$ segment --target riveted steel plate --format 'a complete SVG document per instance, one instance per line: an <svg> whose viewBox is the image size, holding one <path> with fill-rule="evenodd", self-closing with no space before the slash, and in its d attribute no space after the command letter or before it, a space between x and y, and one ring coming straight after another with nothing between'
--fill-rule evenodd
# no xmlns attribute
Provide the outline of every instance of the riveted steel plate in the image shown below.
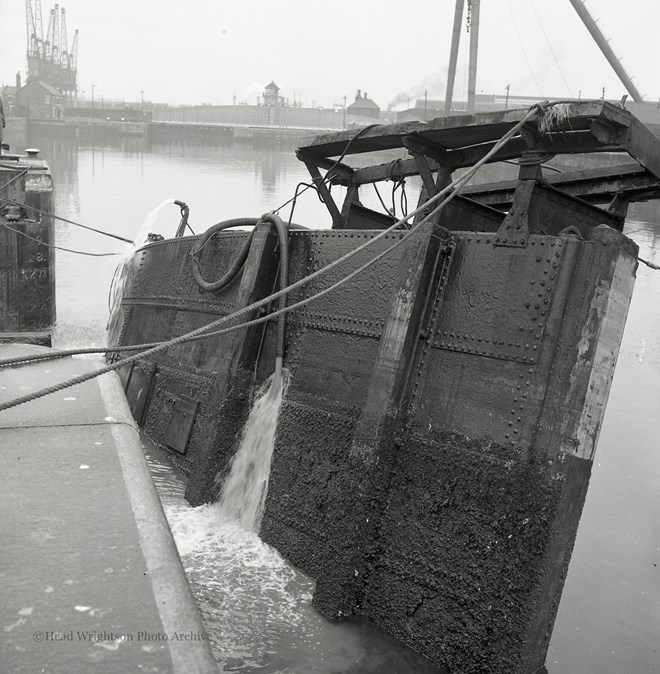
<svg viewBox="0 0 660 674"><path fill-rule="evenodd" d="M317 328L378 337L389 308L397 267L403 247L400 247L334 291L318 299L291 315L291 320L314 324ZM328 230L311 232L290 232L290 284L319 270L376 237L378 231L357 231ZM290 295L289 304L294 303L334 284L398 241L404 234L396 232L385 236L351 258L326 272Z"/></svg>
<svg viewBox="0 0 660 674"><path fill-rule="evenodd" d="M529 249L504 250L494 246L494 236L478 236L458 237L457 248L457 270L446 290L443 309L434 334L433 348L529 364L534 364L537 359L564 251L563 241L554 237L530 236Z"/></svg>

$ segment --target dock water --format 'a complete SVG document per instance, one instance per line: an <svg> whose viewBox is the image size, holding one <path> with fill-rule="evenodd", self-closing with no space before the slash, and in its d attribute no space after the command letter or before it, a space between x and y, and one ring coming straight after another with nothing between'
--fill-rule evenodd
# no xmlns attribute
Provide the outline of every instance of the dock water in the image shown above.
<svg viewBox="0 0 660 674"><path fill-rule="evenodd" d="M0 659L3 673L102 671L106 673L136 671L215 674L220 670L213 657L175 545L147 467L138 434L116 375L111 373L0 413L0 458L2 473L0 540L4 541L0 569ZM0 401L4 402L98 368L94 361L68 358L0 371ZM0 345L0 359L43 352L42 346Z"/></svg>

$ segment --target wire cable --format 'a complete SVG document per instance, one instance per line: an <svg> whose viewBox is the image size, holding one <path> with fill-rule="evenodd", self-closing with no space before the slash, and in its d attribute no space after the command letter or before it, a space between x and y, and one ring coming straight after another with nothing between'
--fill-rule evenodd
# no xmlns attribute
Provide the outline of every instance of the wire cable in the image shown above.
<svg viewBox="0 0 660 674"><path fill-rule="evenodd" d="M322 180L323 184L327 182L332 178L332 172L341 162L346 155L352 143L369 130L380 125L378 124L371 124L360 129L354 136L350 138L342 153L326 173ZM276 214L283 208L296 199L296 194L295 196L286 201L281 205L269 212ZM300 194L302 194L312 186L310 186L301 191ZM318 197L322 199L320 193Z"/></svg>
<svg viewBox="0 0 660 674"><path fill-rule="evenodd" d="M650 268L656 270L660 270L660 265L651 262L646 260L639 257L637 257L637 261L641 262Z"/></svg>
<svg viewBox="0 0 660 674"><path fill-rule="evenodd" d="M34 242L45 247L64 251L76 254L96 257L113 256L124 255L124 253L93 253L71 249L47 243L29 235L0 221L0 225L9 230Z"/></svg>
<svg viewBox="0 0 660 674"><path fill-rule="evenodd" d="M372 184L374 188L378 198L385 212L389 215L391 215L390 209L387 207L378 189L377 185L374 181Z"/></svg>
<svg viewBox="0 0 660 674"><path fill-rule="evenodd" d="M531 0L531 5L544 37L563 80L566 86L571 97L573 97L573 93L571 88L566 78L555 53L536 8L534 0Z"/></svg>
<svg viewBox="0 0 660 674"><path fill-rule="evenodd" d="M542 90L535 76L522 41L521 37L513 10L511 4L511 0L507 0L510 13L519 44L531 76L541 96L545 98Z"/></svg>
<svg viewBox="0 0 660 674"><path fill-rule="evenodd" d="M132 240L101 230L88 226L82 224L45 211L35 207L26 205L4 197L0 197L0 201L20 207L39 214L88 230L122 241L126 243L133 244Z"/></svg>

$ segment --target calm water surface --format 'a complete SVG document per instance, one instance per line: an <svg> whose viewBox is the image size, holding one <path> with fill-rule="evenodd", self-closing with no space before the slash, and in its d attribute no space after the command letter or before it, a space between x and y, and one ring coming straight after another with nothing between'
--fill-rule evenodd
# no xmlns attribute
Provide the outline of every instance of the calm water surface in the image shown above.
<svg viewBox="0 0 660 674"><path fill-rule="evenodd" d="M603 427L584 512L548 655L549 674L637 674L660 672L660 321L660 274L641 265ZM183 481L156 450L150 450L150 463L217 656L229 672L431 672L435 670L367 625L330 624L310 606L314 583L296 571L252 533L224 529L221 536L214 507L189 508L183 499ZM297 183L310 179L303 165L295 159L292 148L276 145L167 145L146 147L136 138L81 144L75 141L29 138L29 145L40 147L53 170L56 214L133 239L152 209L169 199L183 200L190 206L192 227L199 233L217 221L240 216L257 216L290 199ZM81 256L57 251L58 345L104 344L108 288L118 258ZM627 234L639 244L641 257L660 263L660 208L648 205L633 206ZM56 224L57 245L93 252L126 252L130 246L62 223ZM299 200L293 220L312 227L330 226L324 207L310 191ZM168 204L160 210L153 230L170 237L179 222L179 209Z"/></svg>

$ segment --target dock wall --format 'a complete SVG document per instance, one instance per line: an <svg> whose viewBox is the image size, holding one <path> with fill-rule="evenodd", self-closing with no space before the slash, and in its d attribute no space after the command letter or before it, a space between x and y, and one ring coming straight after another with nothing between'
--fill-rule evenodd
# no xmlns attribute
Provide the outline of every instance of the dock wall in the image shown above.
<svg viewBox="0 0 660 674"><path fill-rule="evenodd" d="M223 670L213 656L203 624L144 456L139 435L116 373L107 373L101 377L3 411L0 415L0 442L4 476L0 499L3 515L0 530L5 550L0 591L0 619L4 627L0 641L1 671L18 674L102 671L108 674L143 671L171 674L218 674ZM98 362L64 358L4 370L0 398L2 403L99 368ZM42 346L0 345L0 358L39 356L46 351Z"/></svg>

